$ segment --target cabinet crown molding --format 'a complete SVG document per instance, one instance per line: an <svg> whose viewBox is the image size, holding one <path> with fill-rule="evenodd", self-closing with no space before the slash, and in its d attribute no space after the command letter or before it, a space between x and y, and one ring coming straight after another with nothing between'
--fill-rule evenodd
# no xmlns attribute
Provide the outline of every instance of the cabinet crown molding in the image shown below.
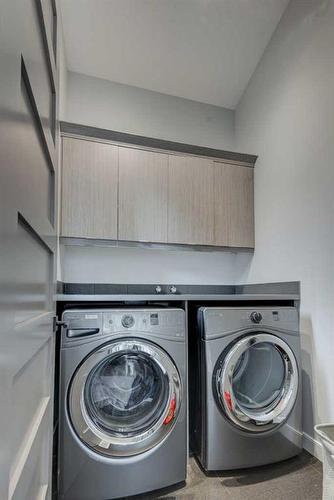
<svg viewBox="0 0 334 500"><path fill-rule="evenodd" d="M258 157L256 155L234 152L197 145L176 142L163 139L148 137L117 131L110 130L63 121L60 121L60 130L62 135L76 136L84 138L94 139L116 143L120 145L125 145L134 146L156 150L160 152L166 152L178 154L188 154L194 156L205 157L230 163L234 163L253 168Z"/></svg>

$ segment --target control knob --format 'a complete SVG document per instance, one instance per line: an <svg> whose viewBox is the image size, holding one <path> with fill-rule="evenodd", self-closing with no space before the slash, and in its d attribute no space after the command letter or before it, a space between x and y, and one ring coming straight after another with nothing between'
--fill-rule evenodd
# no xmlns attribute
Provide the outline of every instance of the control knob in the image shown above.
<svg viewBox="0 0 334 500"><path fill-rule="evenodd" d="M178 291L177 290L176 286L172 285L169 287L169 292L173 294L174 294Z"/></svg>
<svg viewBox="0 0 334 500"><path fill-rule="evenodd" d="M125 328L130 328L134 325L135 321L133 316L131 315L124 315L121 320L122 326Z"/></svg>
<svg viewBox="0 0 334 500"><path fill-rule="evenodd" d="M260 312L254 311L250 314L250 318L252 322L257 324L261 322L262 318L262 314Z"/></svg>

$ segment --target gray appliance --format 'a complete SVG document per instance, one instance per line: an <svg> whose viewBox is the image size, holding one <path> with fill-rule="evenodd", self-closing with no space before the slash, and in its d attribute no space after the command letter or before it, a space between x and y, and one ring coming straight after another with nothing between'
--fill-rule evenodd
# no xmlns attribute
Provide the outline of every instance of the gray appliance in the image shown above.
<svg viewBox="0 0 334 500"><path fill-rule="evenodd" d="M250 467L272 463L289 458L299 453L302 448L300 343L298 311L292 307L262 307L256 310L248 307L212 308L199 308L198 315L197 358L192 363L191 380L195 379L195 399L192 404L191 421L191 447L205 471L222 470Z"/></svg>
<svg viewBox="0 0 334 500"><path fill-rule="evenodd" d="M185 314L182 309L112 309L66 310L61 317L66 326L62 328L61 345L60 423L59 438L59 498L69 500L106 500L143 493L185 481L186 475L187 449L187 407Z"/></svg>

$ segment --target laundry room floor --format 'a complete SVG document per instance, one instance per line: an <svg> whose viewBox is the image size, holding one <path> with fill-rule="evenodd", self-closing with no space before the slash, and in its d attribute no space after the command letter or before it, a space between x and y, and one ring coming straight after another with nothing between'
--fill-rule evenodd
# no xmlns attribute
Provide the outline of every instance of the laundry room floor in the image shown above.
<svg viewBox="0 0 334 500"><path fill-rule="evenodd" d="M190 459L187 484L178 491L143 497L149 499L180 500L288 500L321 500L322 494L322 463L305 451L299 456L277 464L251 469L216 473L215 475L206 476L193 458Z"/></svg>

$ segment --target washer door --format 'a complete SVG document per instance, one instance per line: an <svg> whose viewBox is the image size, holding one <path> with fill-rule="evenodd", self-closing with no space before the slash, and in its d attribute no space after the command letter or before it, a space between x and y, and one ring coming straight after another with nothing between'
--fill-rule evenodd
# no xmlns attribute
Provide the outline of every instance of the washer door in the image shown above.
<svg viewBox="0 0 334 500"><path fill-rule="evenodd" d="M286 421L296 401L299 381L298 370L295 357L289 346L279 337L265 333L260 332L244 337L235 343L227 353L223 353L216 366L213 383L218 402L226 417L240 429L254 433L269 431L276 428Z"/></svg>
<svg viewBox="0 0 334 500"><path fill-rule="evenodd" d="M157 446L173 428L180 408L181 398L181 381L176 367L171 359L162 349L151 343L132 338L113 342L103 346L89 355L74 375L70 388L68 401L70 418L73 426L80 439L91 448L105 456L129 456L138 454Z"/></svg>

